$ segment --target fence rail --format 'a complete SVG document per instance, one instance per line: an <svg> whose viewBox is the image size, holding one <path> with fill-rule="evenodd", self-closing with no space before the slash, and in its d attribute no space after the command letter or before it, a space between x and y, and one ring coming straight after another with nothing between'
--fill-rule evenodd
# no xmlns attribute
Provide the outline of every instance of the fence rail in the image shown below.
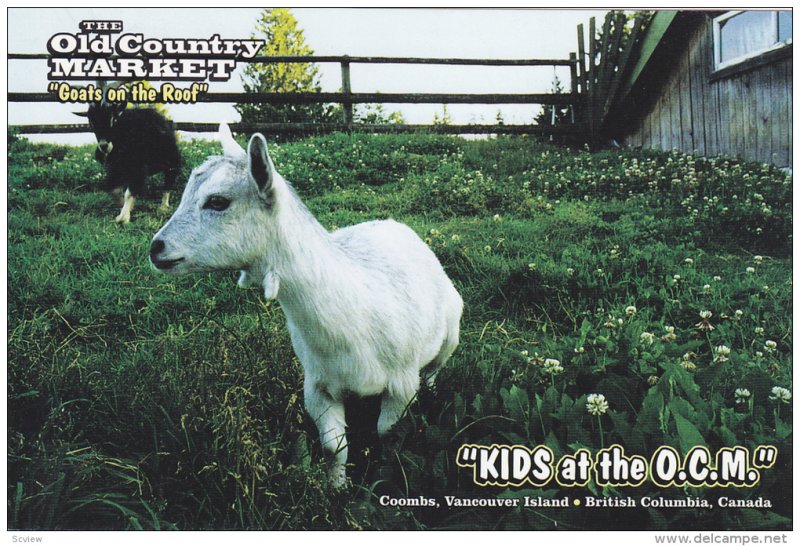
<svg viewBox="0 0 800 546"><path fill-rule="evenodd" d="M266 134L313 134L352 130L354 126L357 130L374 133L405 133L426 132L444 134L499 134L576 135L585 133L586 127L580 123L569 125L550 127L535 125L471 124L452 125L448 124L429 125L425 124L359 124L355 126L346 123L233 123L228 125L233 132L260 132ZM88 126L81 124L61 124L57 125L18 125L13 128L21 134L60 134L89 132ZM217 122L175 122L174 126L175 130L190 132L216 132L219 126Z"/></svg>
<svg viewBox="0 0 800 546"><path fill-rule="evenodd" d="M236 62L253 63L326 63L401 64L467 65L478 66L570 66L574 62L569 59L485 59L463 58L431 58L407 57L356 56L258 56L247 59L241 58ZM6 56L10 60L45 60L50 58L50 54L29 54L10 53ZM169 57L178 59L187 58L203 58L203 55L175 55ZM87 59L93 56L87 54ZM73 57L80 58L81 54Z"/></svg>
<svg viewBox="0 0 800 546"><path fill-rule="evenodd" d="M462 94L436 93L371 93L319 92L295 92L293 93L207 93L198 95L197 102L216 103L289 104L338 103L346 102L355 103L466 104L540 104L567 105L580 102L580 96L576 94ZM8 102L58 102L57 97L51 93L8 93Z"/></svg>

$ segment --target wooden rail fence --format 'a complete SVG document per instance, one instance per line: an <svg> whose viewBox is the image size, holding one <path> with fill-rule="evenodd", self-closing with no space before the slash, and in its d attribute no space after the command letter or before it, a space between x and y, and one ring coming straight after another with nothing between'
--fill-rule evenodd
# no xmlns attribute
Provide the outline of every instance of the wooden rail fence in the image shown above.
<svg viewBox="0 0 800 546"><path fill-rule="evenodd" d="M342 105L343 113L342 123L288 123L231 124L233 131L259 131L266 134L315 133L335 131L398 132L417 132L422 131L455 134L516 134L559 135L568 141L589 143L595 148L601 140L606 117L613 105L639 36L645 25L645 15L639 14L622 47L626 17L620 12L608 12L602 33L597 37L594 18L590 18L588 52L585 45L583 24L577 27L578 52L569 54L569 59L485 59L343 56L259 56L239 62L272 63L339 63L341 70L341 91L312 93L208 93L199 95L198 102L211 103L294 104L337 103ZM354 93L351 86L350 65L359 64L394 64L531 67L538 66L568 67L570 72L569 92L561 93L500 93L478 94L448 93ZM570 122L547 125L529 124L443 124L423 125L401 124L367 124L354 122L354 104L539 104L571 108ZM68 133L91 132L87 124L18 125L9 127L20 133ZM56 94L8 92L8 102L57 102ZM196 132L214 131L217 123L189 123L179 122L175 124L177 130ZM48 59L50 55L9 53L8 60L26 61Z"/></svg>

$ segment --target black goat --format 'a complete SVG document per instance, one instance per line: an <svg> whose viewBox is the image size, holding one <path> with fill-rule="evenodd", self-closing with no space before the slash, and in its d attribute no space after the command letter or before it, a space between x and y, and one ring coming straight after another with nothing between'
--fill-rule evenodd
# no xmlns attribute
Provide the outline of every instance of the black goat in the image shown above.
<svg viewBox="0 0 800 546"><path fill-rule="evenodd" d="M115 193L124 190L124 200L121 212L115 219L117 223L128 223L136 198L145 191L145 178L155 173L164 172L163 198L160 210L167 211L169 207L169 196L181 168L181 158L172 123L154 109L127 108L125 103L109 103L105 101L91 104L87 112L75 113L80 116L86 117L98 141L95 158L107 168L106 189Z"/></svg>

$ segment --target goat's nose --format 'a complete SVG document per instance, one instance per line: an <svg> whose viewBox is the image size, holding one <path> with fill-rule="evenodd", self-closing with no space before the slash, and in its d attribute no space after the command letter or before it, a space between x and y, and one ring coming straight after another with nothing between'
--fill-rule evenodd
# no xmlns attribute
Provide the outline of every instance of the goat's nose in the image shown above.
<svg viewBox="0 0 800 546"><path fill-rule="evenodd" d="M161 239L157 239L152 242L150 249L150 254L151 258L155 257L162 252L165 248L165 243Z"/></svg>

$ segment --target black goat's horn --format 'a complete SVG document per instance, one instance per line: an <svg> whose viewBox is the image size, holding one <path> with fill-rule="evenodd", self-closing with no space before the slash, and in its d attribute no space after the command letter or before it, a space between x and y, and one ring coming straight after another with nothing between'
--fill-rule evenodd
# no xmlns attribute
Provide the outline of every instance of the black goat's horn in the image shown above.
<svg viewBox="0 0 800 546"><path fill-rule="evenodd" d="M81 117L88 117L88 111L84 112L73 112L74 115Z"/></svg>

